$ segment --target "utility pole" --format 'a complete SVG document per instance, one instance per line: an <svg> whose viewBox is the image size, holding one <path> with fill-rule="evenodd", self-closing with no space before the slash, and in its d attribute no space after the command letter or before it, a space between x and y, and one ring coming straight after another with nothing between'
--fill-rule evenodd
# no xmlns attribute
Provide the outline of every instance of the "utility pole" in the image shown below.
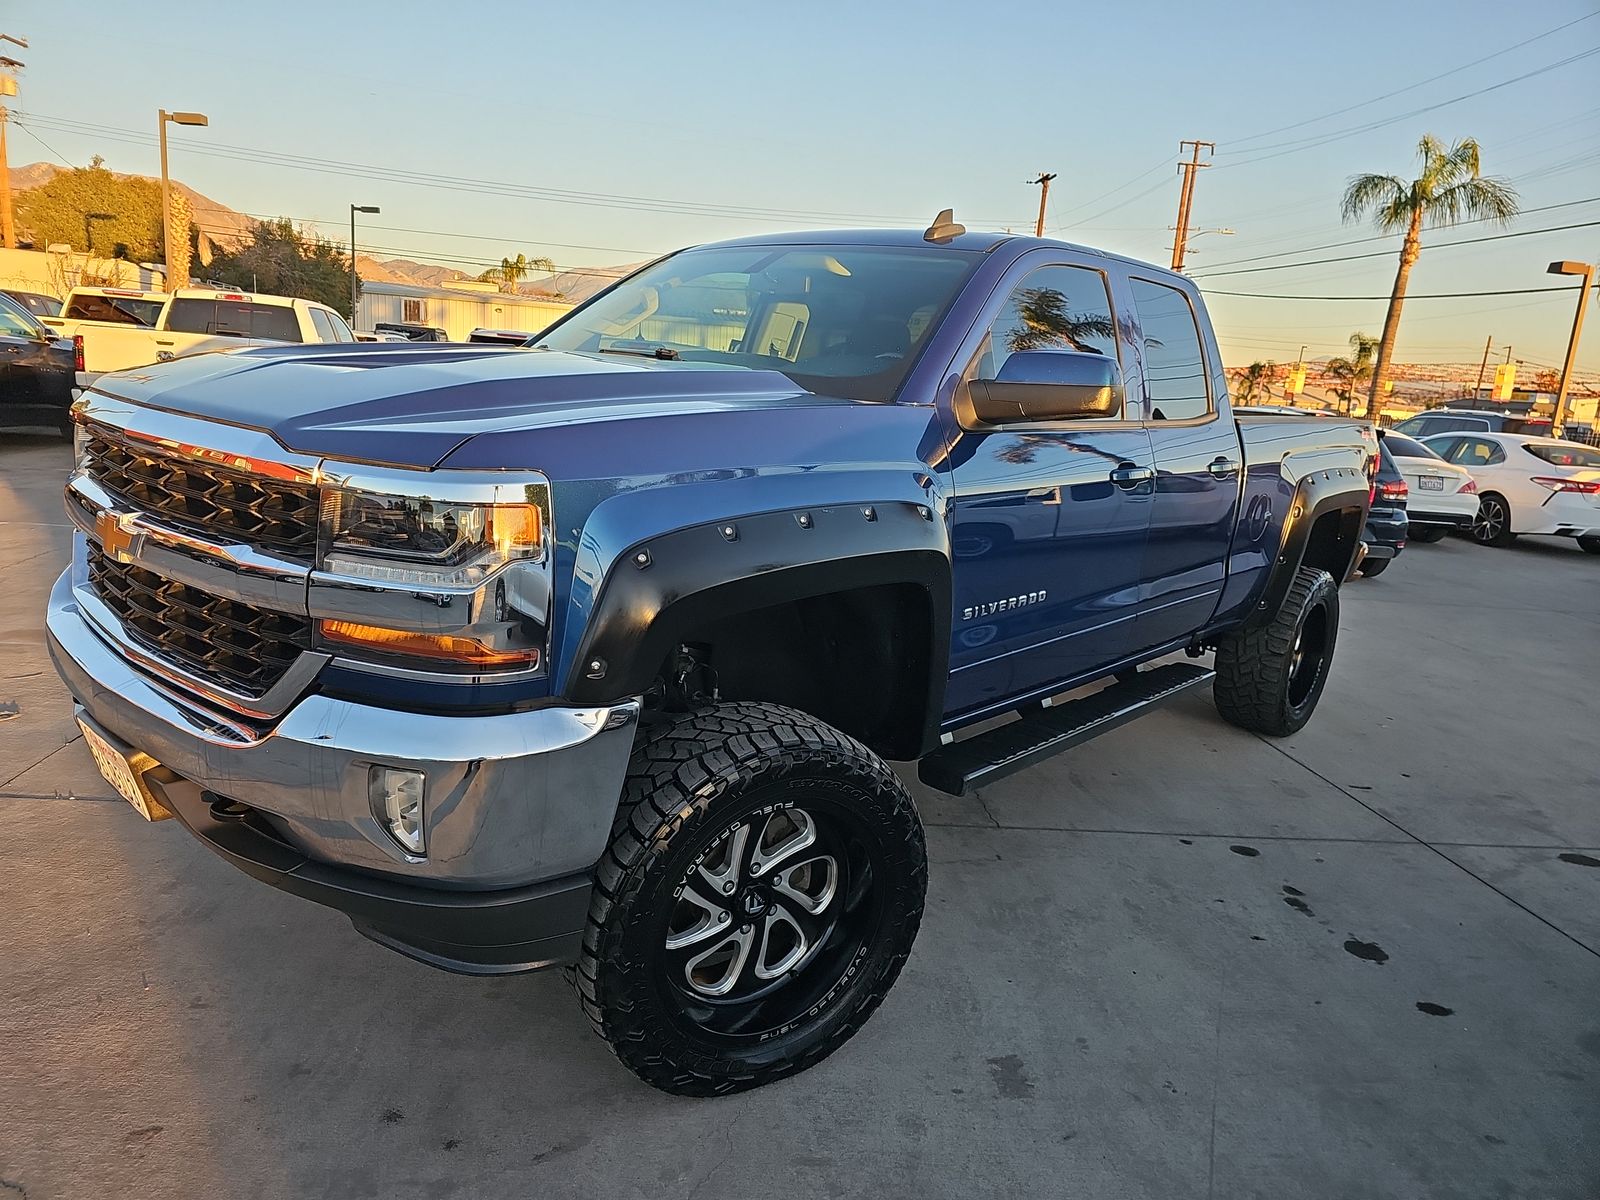
<svg viewBox="0 0 1600 1200"><path fill-rule="evenodd" d="M1492 346L1492 333L1487 339L1478 377L1472 394L1474 399L1479 396L1486 372L1487 362Z"/></svg>
<svg viewBox="0 0 1600 1200"><path fill-rule="evenodd" d="M1189 233L1193 193L1197 170L1210 165L1200 161L1202 147L1207 150L1208 158L1215 148L1215 143L1183 139L1180 143L1180 154L1185 147L1192 147L1192 156L1190 160L1178 163L1183 176L1178 216L1176 224L1171 268L1176 271L1182 271Z"/></svg>
<svg viewBox="0 0 1600 1200"><path fill-rule="evenodd" d="M1512 346L1508 345L1503 348L1505 356L1504 363L1508 364L1511 362Z"/></svg>
<svg viewBox="0 0 1600 1200"><path fill-rule="evenodd" d="M1036 227L1036 237L1044 237L1045 227L1047 198L1051 182L1058 176L1054 173L1040 172L1037 178L1028 182L1032 185L1037 185L1041 187L1040 201Z"/></svg>
<svg viewBox="0 0 1600 1200"><path fill-rule="evenodd" d="M0 242L6 248L17 248L11 189L7 143L7 131L10 113L5 106L0 105ZM14 96L18 93L15 77L4 73L0 78L0 96ZM26 38L0 33L0 40L27 49L28 45ZM23 63L7 56L0 56L0 65L9 71L23 67Z"/></svg>

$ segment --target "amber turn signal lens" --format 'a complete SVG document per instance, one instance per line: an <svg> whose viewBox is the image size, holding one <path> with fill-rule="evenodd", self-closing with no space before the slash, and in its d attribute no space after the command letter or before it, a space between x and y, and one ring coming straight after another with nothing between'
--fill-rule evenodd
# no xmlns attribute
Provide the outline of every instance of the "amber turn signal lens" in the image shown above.
<svg viewBox="0 0 1600 1200"><path fill-rule="evenodd" d="M511 651L496 650L475 639L456 635L432 634L375 627L341 620L323 620L320 625L321 635L329 642L436 660L444 660L467 665L499 667L538 665L539 649L533 648Z"/></svg>
<svg viewBox="0 0 1600 1200"><path fill-rule="evenodd" d="M513 548L533 548L540 544L542 529L540 508L530 504L520 505L495 505L490 509L491 537L496 546L503 554Z"/></svg>

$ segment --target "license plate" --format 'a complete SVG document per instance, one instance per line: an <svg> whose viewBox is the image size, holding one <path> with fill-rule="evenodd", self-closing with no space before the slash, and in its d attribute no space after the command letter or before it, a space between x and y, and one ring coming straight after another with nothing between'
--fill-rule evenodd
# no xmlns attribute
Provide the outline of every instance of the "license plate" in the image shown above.
<svg viewBox="0 0 1600 1200"><path fill-rule="evenodd" d="M141 781L142 772L157 764L147 755L136 751L132 756L121 751L89 725L80 720L79 728L101 774L117 793L147 820L154 821L169 818L172 814L153 797Z"/></svg>
<svg viewBox="0 0 1600 1200"><path fill-rule="evenodd" d="M1419 478L1419 490L1443 492L1445 484L1445 477L1422 474Z"/></svg>

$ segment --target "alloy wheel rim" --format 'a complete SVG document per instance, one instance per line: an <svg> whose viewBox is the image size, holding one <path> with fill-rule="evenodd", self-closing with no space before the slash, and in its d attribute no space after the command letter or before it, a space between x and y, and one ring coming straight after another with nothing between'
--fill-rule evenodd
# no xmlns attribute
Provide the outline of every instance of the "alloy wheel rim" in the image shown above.
<svg viewBox="0 0 1600 1200"><path fill-rule="evenodd" d="M1473 534L1481 541L1489 541L1499 536L1504 527L1504 515L1502 507L1496 502L1491 500L1482 500L1479 511L1473 522Z"/></svg>
<svg viewBox="0 0 1600 1200"><path fill-rule="evenodd" d="M726 829L691 863L674 892L662 941L663 981L679 1001L679 1018L706 1035L752 1040L790 1026L831 993L868 946L881 907L865 845L844 824L808 807L785 806L758 812Z"/></svg>

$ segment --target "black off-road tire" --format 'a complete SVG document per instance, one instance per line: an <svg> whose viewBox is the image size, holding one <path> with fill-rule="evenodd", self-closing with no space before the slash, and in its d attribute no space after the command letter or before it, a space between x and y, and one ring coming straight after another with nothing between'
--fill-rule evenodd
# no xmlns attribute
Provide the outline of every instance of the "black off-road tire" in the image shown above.
<svg viewBox="0 0 1600 1200"><path fill-rule="evenodd" d="M666 1092L692 1096L724 1095L754 1088L809 1068L824 1059L859 1030L893 985L912 947L923 910L928 867L922 827L911 795L886 763L860 743L801 711L773 704L737 701L674 716L642 730L631 760L609 845L598 866L587 926L573 979L586 1015L620 1060L642 1080ZM852 867L838 879L840 914L830 932L762 1001L756 1017L745 1018L733 1002L723 1002L731 1017L690 993L665 944L686 887L712 854L746 855L734 831L766 822L786 809L804 809L858 849L865 868ZM711 1026L707 1011L733 1030ZM848 893L863 896L852 910ZM763 1029L756 1018L780 1022Z"/></svg>
<svg viewBox="0 0 1600 1200"><path fill-rule="evenodd" d="M1330 573L1316 568L1300 567L1277 614L1269 622L1237 631L1219 641L1215 657L1214 699L1222 718L1241 728L1275 737L1287 736L1301 729L1311 716L1325 686L1337 636L1339 608L1339 589Z"/></svg>
<svg viewBox="0 0 1600 1200"><path fill-rule="evenodd" d="M1408 540L1419 543L1432 544L1440 542L1444 539L1448 531L1444 528L1435 526L1426 527L1412 527L1408 534Z"/></svg>
<svg viewBox="0 0 1600 1200"><path fill-rule="evenodd" d="M1600 554L1600 536L1581 536L1576 539L1582 551L1592 554Z"/></svg>
<svg viewBox="0 0 1600 1200"><path fill-rule="evenodd" d="M1360 569L1360 574L1365 578L1373 578L1383 573L1393 561L1392 557L1384 559L1368 559L1364 561Z"/></svg>

